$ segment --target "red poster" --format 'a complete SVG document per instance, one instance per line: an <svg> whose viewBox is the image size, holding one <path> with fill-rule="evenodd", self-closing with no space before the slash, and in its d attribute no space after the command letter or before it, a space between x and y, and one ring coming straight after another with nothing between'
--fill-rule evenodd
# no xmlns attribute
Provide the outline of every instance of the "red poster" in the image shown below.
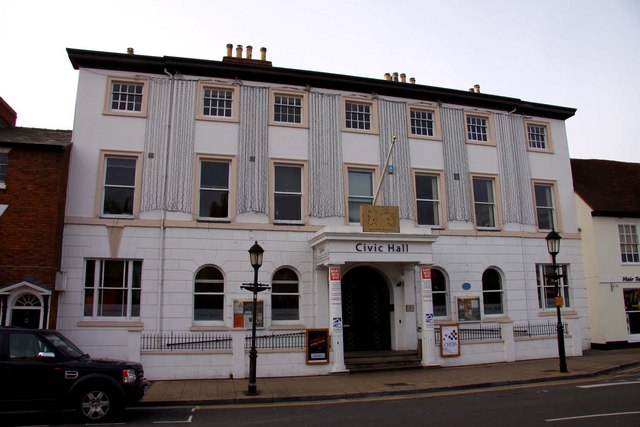
<svg viewBox="0 0 640 427"><path fill-rule="evenodd" d="M330 281L339 281L341 280L340 273L340 268L334 267L332 268L330 268Z"/></svg>
<svg viewBox="0 0 640 427"><path fill-rule="evenodd" d="M425 280L430 279L431 277L430 267L422 267L422 279Z"/></svg>

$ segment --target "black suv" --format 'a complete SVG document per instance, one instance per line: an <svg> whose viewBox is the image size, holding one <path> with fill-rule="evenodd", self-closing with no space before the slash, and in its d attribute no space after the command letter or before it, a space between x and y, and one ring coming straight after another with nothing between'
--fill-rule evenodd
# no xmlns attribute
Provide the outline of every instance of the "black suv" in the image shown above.
<svg viewBox="0 0 640 427"><path fill-rule="evenodd" d="M105 359L92 359L59 332L48 330L38 330L4 327L0 327L0 409L7 410L75 408L87 421L96 422L114 418L121 414L124 407L141 399L149 383L144 377L143 367L140 363Z"/></svg>

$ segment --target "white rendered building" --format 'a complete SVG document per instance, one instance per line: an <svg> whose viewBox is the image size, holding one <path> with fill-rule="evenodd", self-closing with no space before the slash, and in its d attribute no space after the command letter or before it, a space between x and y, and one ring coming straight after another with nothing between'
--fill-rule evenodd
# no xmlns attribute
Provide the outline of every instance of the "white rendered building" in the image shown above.
<svg viewBox="0 0 640 427"><path fill-rule="evenodd" d="M546 277L550 260L544 238L553 226L563 237L558 263L562 264L563 319L567 324L567 355L579 355L590 345L586 296L565 125L576 110L486 94L419 85L397 76L374 79L272 67L264 49L260 60L229 46L222 61L67 50L79 78L62 261L67 285L60 295L58 327L93 355L141 360L150 379L247 377L248 373L247 342L251 293L240 287L254 278L247 251L256 240L265 252L258 280L272 289L258 294L258 344L258 376L313 375L348 371L361 352L415 354L422 366L475 364L557 356L553 285ZM378 204L398 207L399 231L364 232L359 217L360 205L372 204L382 175ZM441 341L441 326L453 324L458 327L454 358L440 342L451 341L450 328ZM395 136L389 167L384 161ZM325 330L332 345L322 345Z"/></svg>
<svg viewBox="0 0 640 427"><path fill-rule="evenodd" d="M593 348L606 349L640 345L640 263L638 231L640 227L640 164L597 159L571 159L579 225L581 229L585 276L588 294L589 316Z"/></svg>

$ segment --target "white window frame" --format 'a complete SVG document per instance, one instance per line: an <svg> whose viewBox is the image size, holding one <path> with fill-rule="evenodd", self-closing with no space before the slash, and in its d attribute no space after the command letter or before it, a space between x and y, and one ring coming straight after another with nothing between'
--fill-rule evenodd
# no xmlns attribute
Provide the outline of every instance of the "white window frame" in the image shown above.
<svg viewBox="0 0 640 427"><path fill-rule="evenodd" d="M346 132L350 132L370 134L378 134L378 114L377 103L375 100L360 98L344 97L341 104L342 112L342 130ZM347 114L363 114L368 117L369 129L363 129L356 127L348 127L348 119ZM368 107L368 112L359 113L347 112L347 106L348 104L365 106ZM361 122L360 120L356 120L356 122ZM365 119L363 123L367 122Z"/></svg>
<svg viewBox="0 0 640 427"><path fill-rule="evenodd" d="M83 305L83 314L85 318L98 319L118 320L139 319L140 317L142 292L142 260L102 259L85 259L85 279L83 293L84 298ZM120 316L104 315L104 299L105 293L118 292L124 294L124 300ZM119 286L104 286L104 277L105 265L108 263L124 263L122 282ZM137 313L133 308L137 306L133 303L136 292L138 295ZM88 293L91 292L91 303L88 303ZM139 286L134 288L136 280ZM138 273L138 278L133 276ZM91 267L94 267L91 273Z"/></svg>
<svg viewBox="0 0 640 427"><path fill-rule="evenodd" d="M308 127L308 95L306 91L281 90L277 89L272 89L270 92L270 101L269 124L275 126L306 128ZM293 122L276 120L276 99L279 97L292 98L296 98L300 100L300 106L285 105L285 107L292 108L300 108L300 122Z"/></svg>
<svg viewBox="0 0 640 427"><path fill-rule="evenodd" d="M477 112L464 112L465 139L468 144L473 144L495 146L495 140L493 132L493 127L492 116L489 114ZM470 126L480 126L477 124L470 124L469 120L480 119L484 120L484 127L486 131L486 140L480 139L473 137L479 133L471 131Z"/></svg>
<svg viewBox="0 0 640 427"><path fill-rule="evenodd" d="M202 81L198 84L198 99L196 115L196 119L200 120L230 122L238 122L238 103L239 91L237 85L228 85ZM211 90L226 91L231 93L230 104L230 116L222 115L218 116L218 115L205 114L205 95L207 90Z"/></svg>
<svg viewBox="0 0 640 427"><path fill-rule="evenodd" d="M357 203L358 206L367 204L372 206L374 197L375 170L361 167L353 167L347 166L347 177L346 181L347 191L347 207L346 218L348 223L360 223L360 215L358 210L358 220L352 221L350 216L351 206L352 203ZM371 195L352 194L349 177L351 173L362 174L369 174L371 181ZM370 201L370 203L366 203L365 199ZM355 200L360 199L362 200Z"/></svg>
<svg viewBox="0 0 640 427"><path fill-rule="evenodd" d="M98 180L100 188L97 194L100 194L97 208L98 216L106 218L126 218L130 219L135 217L139 211L140 201L141 165L141 153L118 152L104 151L101 154L100 180ZM107 184L107 174L109 167L109 159L124 159L134 161L135 165L134 180L133 185L129 184L125 185ZM107 188L131 188L133 192L131 213L105 213L105 201Z"/></svg>
<svg viewBox="0 0 640 427"><path fill-rule="evenodd" d="M299 323L300 319L300 276L297 271L289 267L282 267L277 269L272 276L271 297L271 319L274 324L295 324ZM297 300L297 317L294 319L277 319L274 312L274 297L281 297L291 297ZM274 286L279 284L289 285L296 284L297 292L282 292L274 291ZM283 280L275 279L275 275L284 270L288 270L296 276L297 280Z"/></svg>
<svg viewBox="0 0 640 427"><path fill-rule="evenodd" d="M289 223L300 224L304 223L306 217L305 206L305 197L304 197L306 185L305 170L305 164L282 162L278 161L273 163L272 171L273 173L272 183L273 181L272 202L273 210L272 214L274 223L278 223L285 224ZM276 200L278 195L285 196L296 196L299 198L300 210L300 218L294 219L276 219L277 206L277 202ZM276 187L277 184L276 175L278 168L295 168L299 170L300 188L300 192L292 191L279 191Z"/></svg>
<svg viewBox="0 0 640 427"><path fill-rule="evenodd" d="M441 174L439 173L422 171L416 171L414 174L415 203L416 215L416 224L421 225L435 227L441 227L443 223L442 195L441 186ZM435 179L435 188L437 192L435 199L422 199L418 197L418 176L425 177L429 177ZM420 203L433 203L435 206L435 211L437 218L436 224L427 224L421 223L419 219Z"/></svg>
<svg viewBox="0 0 640 427"><path fill-rule="evenodd" d="M550 132L550 128L549 123L544 122L527 120L525 123L525 128L527 144L527 150L534 152L538 152L553 153L553 147ZM543 129L543 134L534 134L533 139L531 130L530 132L530 127L539 129ZM535 136L536 135L542 135L543 141L540 140L540 138ZM545 146L538 146L541 142Z"/></svg>
<svg viewBox="0 0 640 427"><path fill-rule="evenodd" d="M618 234L620 245L620 249L621 263L626 265L629 264L640 264L640 262L638 228L636 224L631 224L626 223L622 224L618 224Z"/></svg>
<svg viewBox="0 0 640 427"><path fill-rule="evenodd" d="M407 122L409 137L419 139L437 140L441 139L440 123L439 116L439 109L436 107L432 107L417 105L411 105L407 105ZM411 116L414 112L419 113L430 113L432 117L431 121L432 123L432 135L425 135L417 133L414 133L414 120L426 120L419 118L415 119Z"/></svg>
<svg viewBox="0 0 640 427"><path fill-rule="evenodd" d="M483 300L482 304L483 310L483 314L486 316L503 316L505 313L505 305L504 290L502 274L497 268L493 267L489 267L483 272L482 279L482 288ZM486 309L487 302L485 297L489 294L494 295L499 295L500 301L500 311L488 313ZM485 289L485 273L490 270L494 271L498 278L499 289Z"/></svg>
<svg viewBox="0 0 640 427"><path fill-rule="evenodd" d="M221 269L212 265L205 265L200 267L194 276L193 301L192 319L195 324L224 324L225 285L224 275ZM210 319L196 319L196 300L198 296L222 296L222 303L219 309L221 312L220 318ZM198 279L197 276L206 269L211 269L217 271L220 275L221 279ZM198 284L209 284L222 285L222 291L197 291L196 288Z"/></svg>
<svg viewBox="0 0 640 427"><path fill-rule="evenodd" d="M107 78L107 86L103 114L108 115L113 115L139 117L147 117L148 83L148 78L136 78L112 76ZM114 85L118 84L123 85L130 85L140 87L140 92L135 94L134 96L141 96L140 111L117 108L113 108ZM124 102L130 105L131 101L127 98Z"/></svg>
<svg viewBox="0 0 640 427"><path fill-rule="evenodd" d="M197 193L195 210L198 220L204 221L221 222L228 222L232 216L232 210L235 205L235 199L231 190L233 184L234 170L232 158L222 157L213 157L197 156L197 164L196 189ZM202 205L202 191L208 191L227 192L227 215L223 217L200 216ZM202 163L213 163L226 164L228 173L227 182L227 187L213 188L202 188Z"/></svg>
<svg viewBox="0 0 640 427"><path fill-rule="evenodd" d="M536 265L536 277L537 289L539 308L542 310L555 310L555 294L553 302L551 306L549 306L549 302L545 296L546 294L545 290L552 289L554 293L555 293L555 286L549 275L553 274L552 268L553 264L541 263ZM564 303L563 307L567 308L571 308L569 264L557 264L561 277L559 279L559 289Z"/></svg>
<svg viewBox="0 0 640 427"><path fill-rule="evenodd" d="M556 204L556 188L554 182L542 181L534 181L533 184L534 200L534 204L536 212L536 223L539 231L549 231L552 229L561 229L558 219ZM548 188L551 204L550 206L540 205L540 201L538 199L537 187L543 187ZM550 219L551 223L549 228L542 227L541 222L541 211L550 211Z"/></svg>
<svg viewBox="0 0 640 427"><path fill-rule="evenodd" d="M474 221L477 229L486 229L493 230L498 229L498 225L500 222L499 199L497 178L495 176L479 175L471 175L471 187L473 200L474 214ZM487 181L491 182L491 196L493 200L481 201L477 200L477 197L475 189L475 181L477 180ZM478 218L478 208L482 206L490 206L493 219L493 225L479 225Z"/></svg>

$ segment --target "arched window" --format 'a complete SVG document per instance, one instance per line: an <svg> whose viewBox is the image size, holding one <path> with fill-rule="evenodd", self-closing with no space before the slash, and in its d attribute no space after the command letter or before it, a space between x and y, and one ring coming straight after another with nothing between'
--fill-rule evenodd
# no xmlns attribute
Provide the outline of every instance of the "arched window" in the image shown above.
<svg viewBox="0 0 640 427"><path fill-rule="evenodd" d="M271 298L272 318L273 321L284 321L299 320L299 282L297 274L293 270L286 268L282 268L274 273L272 280Z"/></svg>
<svg viewBox="0 0 640 427"><path fill-rule="evenodd" d="M205 267L198 271L195 277L194 290L194 321L223 321L224 292L224 280L221 271L214 267Z"/></svg>
<svg viewBox="0 0 640 427"><path fill-rule="evenodd" d="M499 272L492 268L488 268L482 275L483 298L484 314L486 315L503 314L503 292L501 284L501 278Z"/></svg>
<svg viewBox="0 0 640 427"><path fill-rule="evenodd" d="M434 316L437 317L447 317L448 313L447 306L448 308L447 299L447 290L446 279L444 273L437 269L432 269L431 272L433 302Z"/></svg>

